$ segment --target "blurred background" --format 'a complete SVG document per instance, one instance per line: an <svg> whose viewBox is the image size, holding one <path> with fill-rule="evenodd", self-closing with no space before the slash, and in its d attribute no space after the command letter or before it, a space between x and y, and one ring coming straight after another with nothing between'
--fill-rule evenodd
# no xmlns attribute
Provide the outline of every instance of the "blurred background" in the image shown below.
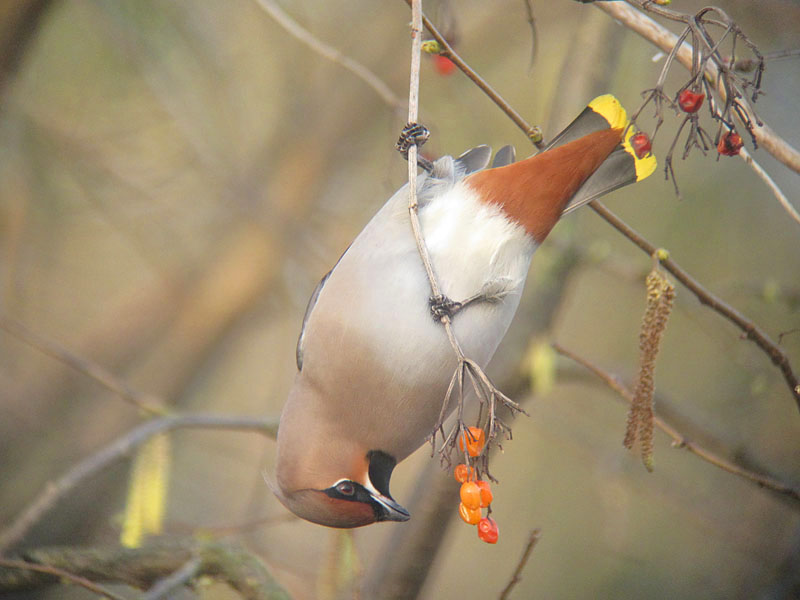
<svg viewBox="0 0 800 600"><path fill-rule="evenodd" d="M5 47L20 50L0 82L0 312L114 372L136 390L162 397L174 410L277 417L295 373L295 344L308 295L370 217L406 178L406 165L393 147L406 116L404 106L392 106L340 64L327 60L286 32L255 0L57 0L30 2L7 0L0 11ZM532 529L543 532L511 598L800 598L800 505L701 461L657 431L654 474L622 446L627 408L603 384L560 358L554 387L528 385L530 347L554 340L630 383L635 379L649 258L588 209L564 219L537 254L518 318L489 373L531 413L513 420L514 438L492 462L500 543L486 546L456 516L457 496L428 543L442 542L436 555L416 554L428 571L419 598L496 597L509 580ZM683 198L679 200L661 172L608 198L609 207L699 279L765 329L800 367L800 229L741 160L696 152L675 167ZM166 531L177 535L219 527L262 557L280 582L297 598L395 597L386 584L408 545L400 524L379 524L347 535L289 518L262 480L272 469L275 442L253 433L194 430L174 432ZM641 91L653 86L663 64L655 49L594 7L569 1L534 2L537 53L532 63L532 33L523 0L426 2L425 11L448 32L463 57L549 139L599 93L613 92L633 111ZM743 465L800 487L798 410L779 371L741 333L680 286L655 373L659 410L686 436ZM0 329L0 526L9 523L49 481L143 420L142 412L44 353ZM410 14L405 2L281 0L282 9L320 40L377 73L402 103L407 94ZM420 119L433 131L427 155L457 154L477 144L514 144L522 158L532 152L524 135L468 80L424 56ZM28 534L21 546L117 542L129 465L126 461L85 482ZM718 0L764 53L800 47L800 3L787 0ZM770 61L757 107L760 117L795 147L800 144L800 59ZM395 470L392 495L412 511L451 480L424 448ZM799 177L761 150L753 154L798 207ZM26 39L10 40L13 20L33 5L39 6ZM654 148L663 158L677 122L670 117ZM220 584L200 592L207 598L235 597ZM677 66L667 83L672 93L687 79ZM686 0L671 6L690 13L704 3ZM40 597L68 597L63 588Z"/></svg>

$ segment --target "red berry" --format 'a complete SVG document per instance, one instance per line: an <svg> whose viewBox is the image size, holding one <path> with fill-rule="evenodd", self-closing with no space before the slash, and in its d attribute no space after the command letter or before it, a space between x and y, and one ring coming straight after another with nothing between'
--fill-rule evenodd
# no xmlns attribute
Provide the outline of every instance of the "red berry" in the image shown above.
<svg viewBox="0 0 800 600"><path fill-rule="evenodd" d="M641 159L651 152L652 146L649 136L643 132L639 132L630 137L630 144L637 158Z"/></svg>
<svg viewBox="0 0 800 600"><path fill-rule="evenodd" d="M459 515L467 524L474 525L478 524L481 518L481 512L480 508L473 509L469 508L461 502L459 505Z"/></svg>
<svg viewBox="0 0 800 600"><path fill-rule="evenodd" d="M481 505L481 490L477 483L468 481L462 484L460 492L461 503L471 510L480 509Z"/></svg>
<svg viewBox="0 0 800 600"><path fill-rule="evenodd" d="M481 540L487 543L494 544L497 542L499 535L498 527L495 521L489 517L485 517L480 520L478 524L478 535Z"/></svg>
<svg viewBox="0 0 800 600"><path fill-rule="evenodd" d="M717 149L720 154L727 156L734 156L739 154L739 152L743 146L742 138L734 131L729 131L722 135L717 146Z"/></svg>
<svg viewBox="0 0 800 600"><path fill-rule="evenodd" d="M450 59L445 56L439 55L434 55L433 58L434 67L439 74L445 76L452 74L456 68L456 66Z"/></svg>
<svg viewBox="0 0 800 600"><path fill-rule="evenodd" d="M705 97L703 93L693 91L689 89L683 89L678 96L678 103L682 111L689 113L694 113L698 111L702 105Z"/></svg>

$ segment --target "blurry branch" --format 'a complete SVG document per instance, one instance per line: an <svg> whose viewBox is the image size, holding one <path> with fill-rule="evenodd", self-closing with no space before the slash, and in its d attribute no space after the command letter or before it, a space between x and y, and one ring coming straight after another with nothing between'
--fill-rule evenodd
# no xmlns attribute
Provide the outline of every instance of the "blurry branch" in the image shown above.
<svg viewBox="0 0 800 600"><path fill-rule="evenodd" d="M255 431L273 438L277 435L278 418L261 419L254 417L244 417L208 414L188 414L186 415L174 415L153 419L140 425L93 454L82 460L54 482L47 484L45 488L11 524L0 533L0 554L19 542L34 525L78 484L129 454L156 434L177 429L193 428L208 429L219 429L243 431Z"/></svg>
<svg viewBox="0 0 800 600"><path fill-rule="evenodd" d="M529 69L532 70L534 66L535 61L538 51L538 39L536 21L531 0L523 0L527 15L527 20L531 30L531 55Z"/></svg>
<svg viewBox="0 0 800 600"><path fill-rule="evenodd" d="M184 565L167 576L159 579L147 592L141 600L160 600L164 598L171 598L173 593L186 585L200 574L200 570L202 566L202 560L198 557L194 557L185 563Z"/></svg>
<svg viewBox="0 0 800 600"><path fill-rule="evenodd" d="M760 164L755 161L745 147L742 147L739 152L739 155L763 181L769 188L784 209L794 221L800 224L800 214L790 202L786 196L766 171L762 168Z"/></svg>
<svg viewBox="0 0 800 600"><path fill-rule="evenodd" d="M85 588L104 598L108 598L111 600L126 600L123 596L117 595L85 578L56 567L38 564L20 560L12 560L0 558L0 591L8 591L5 587L6 582L2 568L10 570L15 569L48 575L70 582ZM21 578L29 579L24 574ZM48 578L42 578L45 582ZM12 590L15 584L11 584Z"/></svg>
<svg viewBox="0 0 800 600"><path fill-rule="evenodd" d="M522 579L521 575L522 571L527 563L533 549L538 542L541 536L541 530L537 528L530 532L528 541L521 557L508 583L499 596L499 600L506 600L509 596L512 590L516 585Z"/></svg>
<svg viewBox="0 0 800 600"><path fill-rule="evenodd" d="M532 126L512 107L479 75L456 53L445 37L423 13L422 20L425 27L442 48L440 54L448 58L496 104L523 132L540 150L543 146L543 137L541 129L537 126ZM412 0L405 0L410 5Z"/></svg>
<svg viewBox="0 0 800 600"><path fill-rule="evenodd" d="M53 0L4 0L0 5L0 100L5 95L8 87L24 58L26 53L51 5L54 4Z"/></svg>
<svg viewBox="0 0 800 600"><path fill-rule="evenodd" d="M382 100L397 112L401 112L405 107L404 101L392 91L387 84L365 66L343 54L339 51L318 39L312 33L305 29L282 10L274 0L256 0L259 5L282 27L290 34L320 55L348 70L362 80L380 96Z"/></svg>
<svg viewBox="0 0 800 600"><path fill-rule="evenodd" d="M742 477L758 485L787 496L800 502L800 490L790 486L772 477L760 474L735 464L688 439L660 417L654 416L654 425L673 439L673 447L684 448L707 462L728 472ZM553 343L552 347L559 353L586 368L602 380L626 402L630 405L634 402L634 394L615 376L563 347L557 343Z"/></svg>
<svg viewBox="0 0 800 600"><path fill-rule="evenodd" d="M192 567L192 580L204 575L226 583L247 600L285 600L290 596L274 579L262 561L249 551L236 544L216 541L204 541L191 538L177 539L158 538L139 548L108 547L88 548L60 547L41 548L27 551L21 556L25 561L0 562L0 592L7 592L37 589L57 584L61 571L69 572L73 581L76 576L101 581L126 584L141 589L147 589L159 580L177 574L186 575L187 564ZM60 570L42 572L42 566ZM119 597L102 592L113 598Z"/></svg>
<svg viewBox="0 0 800 600"><path fill-rule="evenodd" d="M771 360L781 371L800 410L800 382L793 371L787 355L764 331L734 308L707 290L696 280L669 257L660 261L661 265L695 295L701 303L707 306L733 323L743 331L743 336L752 341L767 354ZM594 201L589 204L592 209L621 233L649 255L656 253L659 249L649 242L598 201Z"/></svg>
<svg viewBox="0 0 800 600"><path fill-rule="evenodd" d="M124 400L150 415L159 416L165 414L166 409L163 402L155 397L135 391L112 373L93 361L83 357L61 345L57 342L35 332L16 319L0 314L0 328L43 353L50 356L92 379Z"/></svg>
<svg viewBox="0 0 800 600"><path fill-rule="evenodd" d="M671 52L678 41L678 37L646 15L623 2L599 2L594 5L667 53ZM778 160L795 172L800 173L800 153L766 125L760 123L748 106L742 105L747 117L753 124L752 132L758 143ZM653 5L652 2L631 0L632 3L641 6L647 5L648 10L670 19L685 22L687 16ZM691 72L693 62L692 49L685 43L678 49L677 59ZM717 73L713 69L709 74L713 82L717 80Z"/></svg>

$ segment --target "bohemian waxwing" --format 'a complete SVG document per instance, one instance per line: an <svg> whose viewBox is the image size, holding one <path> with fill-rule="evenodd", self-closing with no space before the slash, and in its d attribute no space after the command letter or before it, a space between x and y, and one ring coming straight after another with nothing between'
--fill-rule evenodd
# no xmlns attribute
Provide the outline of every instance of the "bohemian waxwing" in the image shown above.
<svg viewBox="0 0 800 600"><path fill-rule="evenodd" d="M314 291L307 309L297 347L298 373L282 413L278 435L275 494L290 511L309 521L333 527L358 527L378 521L406 521L410 514L390 496L389 485L393 468L425 442L436 424L457 362L443 326L432 317L429 299L431 291L409 222L407 185L403 187L380 209ZM422 232L443 295L455 302L484 295L492 302L471 302L453 316L452 327L465 355L484 368L492 357L516 312L532 255L563 214L624 185L645 179L657 166L651 154L639 159L630 144L632 131L623 108L612 95L598 97L542 152L515 164L510 146L499 151L491 168L486 168L491 150L485 146L474 148L457 159L442 157L418 181L419 216Z"/></svg>

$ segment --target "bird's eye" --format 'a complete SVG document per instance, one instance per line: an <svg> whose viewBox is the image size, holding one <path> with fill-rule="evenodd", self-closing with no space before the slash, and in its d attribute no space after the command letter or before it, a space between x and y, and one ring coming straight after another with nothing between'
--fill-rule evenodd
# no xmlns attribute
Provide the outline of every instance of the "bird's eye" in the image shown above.
<svg viewBox="0 0 800 600"><path fill-rule="evenodd" d="M355 491L355 487L353 483L349 481L341 481L336 487L337 491L343 495L350 496L354 495Z"/></svg>

